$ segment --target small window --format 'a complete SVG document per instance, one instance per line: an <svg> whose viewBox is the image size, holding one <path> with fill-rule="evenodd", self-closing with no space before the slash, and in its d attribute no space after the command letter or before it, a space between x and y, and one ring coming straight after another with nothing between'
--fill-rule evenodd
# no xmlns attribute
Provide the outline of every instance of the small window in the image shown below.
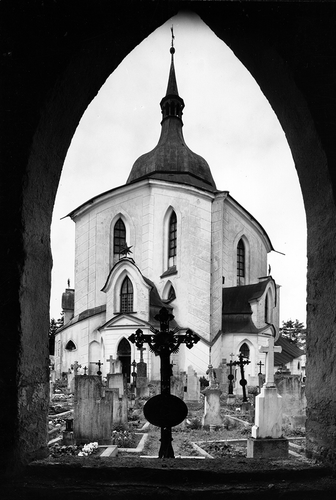
<svg viewBox="0 0 336 500"><path fill-rule="evenodd" d="M176 265L177 245L177 222L176 213L173 211L170 217L169 222L169 235L168 264L168 268L172 267Z"/></svg>
<svg viewBox="0 0 336 500"><path fill-rule="evenodd" d="M168 295L168 300L169 302L174 300L176 297L176 295L174 287L171 284Z"/></svg>
<svg viewBox="0 0 336 500"><path fill-rule="evenodd" d="M126 277L123 282L121 287L120 298L120 312L124 313L128 313L133 311L133 286L129 278L127 277Z"/></svg>
<svg viewBox="0 0 336 500"><path fill-rule="evenodd" d="M124 223L120 217L115 224L113 234L113 250L114 254L118 254L122 251L126 244L126 229Z"/></svg>
<svg viewBox="0 0 336 500"><path fill-rule="evenodd" d="M76 346L72 340L68 341L65 347L66 350L71 351L76 350Z"/></svg>
<svg viewBox="0 0 336 500"><path fill-rule="evenodd" d="M237 285L244 285L245 283L245 247L242 239L240 239L237 246Z"/></svg>
<svg viewBox="0 0 336 500"><path fill-rule="evenodd" d="M247 344L244 342L240 348L239 352L243 355L244 358L249 359L250 354L250 350Z"/></svg>

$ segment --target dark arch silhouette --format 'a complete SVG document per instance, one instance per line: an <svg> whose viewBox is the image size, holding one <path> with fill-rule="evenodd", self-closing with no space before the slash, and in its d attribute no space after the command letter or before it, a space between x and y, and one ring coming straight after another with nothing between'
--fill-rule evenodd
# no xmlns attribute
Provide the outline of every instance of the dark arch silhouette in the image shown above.
<svg viewBox="0 0 336 500"><path fill-rule="evenodd" d="M7 429L1 436L1 464L7 469L18 468L26 461L45 453L48 382L47 361L47 340L51 260L50 245L50 226L54 200L63 163L74 132L86 108L107 78L134 47L181 8L186 2L162 2L159 9L155 2L142 2L131 16L127 6L115 2L112 16L107 2L94 11L89 3L72 1L65 9L63 3L54 2L46 9L42 2L35 7L31 3L21 12L13 2L1 8L5 44L1 47L7 123L3 135L3 173L1 191L1 229L4 243L1 247L2 279L6 286L1 288L2 325L11 340L4 348L1 372L3 400L0 429ZM331 61L335 60L335 3L292 3L206 2L189 3L220 39L224 41L252 74L274 110L286 134L298 174L306 209L308 236L307 315L309 368L315 376L307 378L307 443L309 452L335 465L336 447L332 434L333 411L336 405L332 367L336 359L334 299L336 295L334 245L336 239L335 180L336 147L334 136L336 125L335 81ZM322 363L328 349L328 363ZM31 433L31 421L37 432ZM23 393L29 397L25 405Z"/></svg>

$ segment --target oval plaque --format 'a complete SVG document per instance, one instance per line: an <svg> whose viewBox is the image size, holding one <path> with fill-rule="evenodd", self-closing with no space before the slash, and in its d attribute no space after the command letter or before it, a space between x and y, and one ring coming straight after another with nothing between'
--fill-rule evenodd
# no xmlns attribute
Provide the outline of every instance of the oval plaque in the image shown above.
<svg viewBox="0 0 336 500"><path fill-rule="evenodd" d="M144 406L143 410L145 418L152 424L159 427L172 427L181 423L186 417L188 413L188 409L185 403L179 398L173 395L167 394L161 394L150 398Z"/></svg>

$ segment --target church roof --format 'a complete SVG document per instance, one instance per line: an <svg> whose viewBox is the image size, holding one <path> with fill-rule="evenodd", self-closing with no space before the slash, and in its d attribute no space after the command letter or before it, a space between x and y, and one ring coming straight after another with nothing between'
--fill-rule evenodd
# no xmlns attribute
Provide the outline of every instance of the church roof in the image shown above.
<svg viewBox="0 0 336 500"><path fill-rule="evenodd" d="M275 352L274 357L274 365L276 366L285 365L295 359L305 354L303 350L299 348L294 344L285 338L281 336L275 343L276 346L282 346L282 353Z"/></svg>
<svg viewBox="0 0 336 500"><path fill-rule="evenodd" d="M270 275L268 278L257 283L249 285L223 288L222 293L223 298L222 315L222 329L223 333L257 333L265 329L259 329L253 324L252 317L251 301L259 299L263 295L268 284L271 279Z"/></svg>
<svg viewBox="0 0 336 500"><path fill-rule="evenodd" d="M175 49L171 46L171 63L166 95L160 103L162 113L161 134L157 146L151 151L140 156L135 162L127 181L127 184L133 183L146 178L150 178L186 184L209 191L216 191L217 189L208 164L205 159L190 150L186 144L183 136L182 127L183 125L182 118L184 103L183 99L179 96L174 65L174 55Z"/></svg>

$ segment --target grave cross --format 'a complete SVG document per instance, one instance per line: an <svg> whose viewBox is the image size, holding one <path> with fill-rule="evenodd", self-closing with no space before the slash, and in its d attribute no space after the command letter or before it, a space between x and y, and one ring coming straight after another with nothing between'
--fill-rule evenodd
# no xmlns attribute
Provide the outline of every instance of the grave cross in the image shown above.
<svg viewBox="0 0 336 500"><path fill-rule="evenodd" d="M160 356L161 366L161 395L151 398L146 404L144 408L144 413L147 406L154 409L153 414L151 418L154 424L161 427L161 444L159 452L159 458L174 458L174 452L171 444L172 440L171 427L181 422L185 417L187 413L186 405L179 398L175 398L170 393L170 383L171 371L170 354L177 352L183 342L189 349L201 339L189 329L188 329L184 335L178 335L178 330L169 330L169 323L175 318L164 306L154 318L160 323L160 329L150 328L152 334L144 334L140 328L128 338L129 340L136 345L138 349L142 348L144 343L148 344L151 351Z"/></svg>
<svg viewBox="0 0 336 500"><path fill-rule="evenodd" d="M142 347L138 349L140 352L140 362L144 362L143 355L143 353L146 349L143 347Z"/></svg>
<svg viewBox="0 0 336 500"><path fill-rule="evenodd" d="M264 365L261 361L258 364L257 362L257 366L259 366L258 380L259 392L259 393L261 392L261 388L263 379L263 376L261 370L261 366L265 366Z"/></svg>
<svg viewBox="0 0 336 500"><path fill-rule="evenodd" d="M259 371L258 375L262 375L261 369L262 368L260 367L265 365L260 361L261 362L257 363L257 366L259 366Z"/></svg>
<svg viewBox="0 0 336 500"><path fill-rule="evenodd" d="M268 340L268 346L259 346L259 353L266 353L265 370L265 382L264 387L275 387L274 376L274 352L282 352L282 346L274 346L274 338L272 335Z"/></svg>
<svg viewBox="0 0 336 500"><path fill-rule="evenodd" d="M90 363L98 365L98 368L97 375L100 376L102 375L102 373L100 369L103 364L99 359L98 362L90 362Z"/></svg>
<svg viewBox="0 0 336 500"><path fill-rule="evenodd" d="M243 394L243 402L248 402L247 396L246 393L246 388L247 382L244 377L244 365L246 365L250 363L249 359L244 359L244 355L240 352L238 361L233 362L233 365L238 365L240 368L241 376L240 385L242 386Z"/></svg>
<svg viewBox="0 0 336 500"><path fill-rule="evenodd" d="M78 361L75 361L73 365L71 365L71 369L73 369L74 370L74 374L75 376L78 375L78 369L81 368L81 365L78 364Z"/></svg>
<svg viewBox="0 0 336 500"><path fill-rule="evenodd" d="M226 365L229 366L230 372L229 376L228 374L229 384L229 389L228 393L231 394L233 394L233 382L234 376L232 372L232 368L234 365L234 364L231 358L231 361ZM232 356L234 355L229 355Z"/></svg>
<svg viewBox="0 0 336 500"><path fill-rule="evenodd" d="M112 355L110 355L109 359L105 360L110 363L109 373L112 374L113 372L113 368L114 360Z"/></svg>

